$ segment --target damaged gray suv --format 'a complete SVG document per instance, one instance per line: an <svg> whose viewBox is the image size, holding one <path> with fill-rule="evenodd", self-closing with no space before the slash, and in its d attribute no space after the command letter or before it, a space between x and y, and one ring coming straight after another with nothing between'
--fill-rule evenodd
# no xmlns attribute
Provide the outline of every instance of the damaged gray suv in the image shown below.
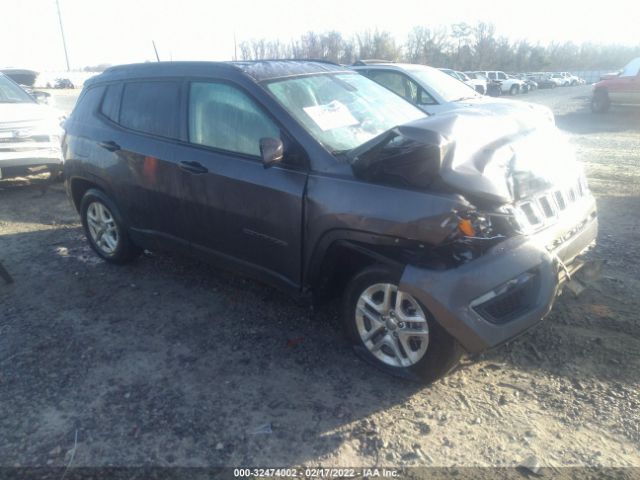
<svg viewBox="0 0 640 480"><path fill-rule="evenodd" d="M475 110L444 113L431 117L365 76L330 63L299 61L269 61L261 62L173 62L114 67L89 80L66 126L63 146L68 195L80 214L90 246L108 263L130 262L144 249L177 249L257 278L299 297L320 299L342 294L345 331L355 350L367 360L390 373L424 381L433 381L454 368L463 352L478 352L505 342L535 325L548 313L565 280L584 264L580 256L593 245L597 230L596 208L580 165L553 123L524 112L509 116Z"/></svg>

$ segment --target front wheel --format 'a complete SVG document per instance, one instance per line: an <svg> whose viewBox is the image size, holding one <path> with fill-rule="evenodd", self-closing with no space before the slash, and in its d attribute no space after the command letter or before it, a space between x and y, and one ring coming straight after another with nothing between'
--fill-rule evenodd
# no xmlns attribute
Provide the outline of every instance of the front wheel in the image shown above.
<svg viewBox="0 0 640 480"><path fill-rule="evenodd" d="M512 96L517 94L519 90L519 89L518 85L512 85L512 86L509 91Z"/></svg>
<svg viewBox="0 0 640 480"><path fill-rule="evenodd" d="M608 111L610 107L610 100L607 92L603 90L596 90L593 95L591 101L591 108L592 112L597 113L604 113Z"/></svg>
<svg viewBox="0 0 640 480"><path fill-rule="evenodd" d="M352 279L345 292L343 316L347 335L353 346L356 353L368 362L387 373L404 378L427 383L432 382L444 376L457 365L462 355L462 347L435 320L427 309L415 297L398 289L399 274L384 266L373 266L363 270Z"/></svg>
<svg viewBox="0 0 640 480"><path fill-rule="evenodd" d="M93 250L103 259L110 263L121 264L128 263L141 253L141 249L131 242L121 216L114 202L102 191L95 189L89 189L83 196L80 207L81 217L86 236Z"/></svg>

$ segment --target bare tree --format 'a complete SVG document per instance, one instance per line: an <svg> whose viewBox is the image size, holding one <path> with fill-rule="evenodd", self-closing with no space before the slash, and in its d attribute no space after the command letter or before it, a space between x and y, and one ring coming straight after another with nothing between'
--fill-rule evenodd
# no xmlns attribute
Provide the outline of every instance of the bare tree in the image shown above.
<svg viewBox="0 0 640 480"><path fill-rule="evenodd" d="M376 30L372 32L369 30L356 35L358 47L358 55L360 59L383 59L391 61L396 61L401 59L401 49L397 44L390 32Z"/></svg>
<svg viewBox="0 0 640 480"><path fill-rule="evenodd" d="M547 46L533 45L525 40L512 41L505 37L497 35L495 26L490 23L480 22L473 26L463 23L437 27L416 26L409 33L405 42L400 45L388 31L368 30L347 38L337 31L317 32L308 32L286 44L279 40L255 39L244 41L239 44L240 59L255 60L270 58L292 58L323 59L348 65L357 59L373 58L431 65L435 67L447 67L459 70L484 70L527 71L619 68L632 58L640 56L640 46L603 45L590 43L578 45L571 42L553 43Z"/></svg>
<svg viewBox="0 0 640 480"><path fill-rule="evenodd" d="M408 39L405 45L405 59L411 63L427 64L437 66L444 66L445 62L445 52L447 44L447 32L445 28L433 29L425 27L418 26L413 28L409 34Z"/></svg>

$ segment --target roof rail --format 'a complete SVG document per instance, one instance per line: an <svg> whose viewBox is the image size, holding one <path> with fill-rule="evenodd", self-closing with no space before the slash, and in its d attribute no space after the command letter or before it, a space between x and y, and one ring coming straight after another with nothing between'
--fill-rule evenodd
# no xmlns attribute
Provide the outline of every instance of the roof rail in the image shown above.
<svg viewBox="0 0 640 480"><path fill-rule="evenodd" d="M227 63L242 63L275 61L300 62L311 62L324 63L339 66L344 66L340 64L330 60L313 58L264 58L266 59L244 60L235 60Z"/></svg>
<svg viewBox="0 0 640 480"><path fill-rule="evenodd" d="M390 60L378 59L361 59L353 63L354 66L361 66L374 64L391 63L396 63Z"/></svg>

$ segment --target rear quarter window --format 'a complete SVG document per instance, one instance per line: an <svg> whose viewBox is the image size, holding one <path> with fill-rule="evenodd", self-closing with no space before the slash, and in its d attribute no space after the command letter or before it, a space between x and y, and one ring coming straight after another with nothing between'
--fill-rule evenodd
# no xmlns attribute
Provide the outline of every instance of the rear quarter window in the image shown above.
<svg viewBox="0 0 640 480"><path fill-rule="evenodd" d="M180 86L178 82L172 81L154 81L152 82L140 82L128 83L124 85L120 110L119 123L124 127L141 132L164 137L177 138L179 129L179 112Z"/></svg>
<svg viewBox="0 0 640 480"><path fill-rule="evenodd" d="M122 89L122 84L107 85L104 97L102 101L101 110L102 115L103 115L114 122L118 123L118 118L120 106L121 93Z"/></svg>
<svg viewBox="0 0 640 480"><path fill-rule="evenodd" d="M93 113L97 110L104 91L104 86L95 86L85 91L80 97L70 117L74 122L85 123L91 120Z"/></svg>

